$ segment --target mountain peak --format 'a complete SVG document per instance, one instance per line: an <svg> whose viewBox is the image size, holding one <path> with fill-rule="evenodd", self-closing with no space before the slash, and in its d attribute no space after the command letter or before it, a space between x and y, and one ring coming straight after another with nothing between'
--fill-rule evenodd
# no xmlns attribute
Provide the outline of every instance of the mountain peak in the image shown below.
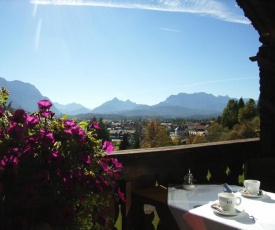
<svg viewBox="0 0 275 230"><path fill-rule="evenodd" d="M49 99L41 94L39 91L34 85L17 80L12 81L8 81L3 78L0 77L0 85L8 90L10 94L8 101L8 102L12 102L12 107L15 109L21 108L27 111L32 113L38 110L37 102L40 100L45 99ZM60 110L59 112L54 105L52 105L54 106L50 109L57 114L60 114ZM22 95L24 95L24 99L22 99Z"/></svg>
<svg viewBox="0 0 275 230"><path fill-rule="evenodd" d="M121 101L116 97L115 97L110 101Z"/></svg>
<svg viewBox="0 0 275 230"><path fill-rule="evenodd" d="M232 99L228 96L217 96L203 92L190 94L184 93L179 93L176 95L172 95L166 98L166 100L157 104L152 106L137 104L127 99L126 101L120 100L116 97L111 100L106 102L92 110L89 109L75 102L64 105L57 103L53 103L53 108L56 112L56 114L64 113L70 115L87 114L91 113L100 114L118 114L128 116L145 116L180 117L196 117L220 115L230 99ZM31 84L18 81L7 81L3 78L0 77L0 84L6 88L10 93L10 100L12 103L13 108L22 108L30 112L37 111L37 101L48 98L41 95L41 93ZM24 95L24 100L22 100L22 95Z"/></svg>
<svg viewBox="0 0 275 230"><path fill-rule="evenodd" d="M65 114L74 115L86 113L89 113L91 110L85 107L80 104L76 103L75 102L64 105L63 105L59 103L55 102L54 104L61 112Z"/></svg>
<svg viewBox="0 0 275 230"><path fill-rule="evenodd" d="M132 102L128 99L125 101L120 100L116 97L109 101L108 101L104 103L100 106L92 110L93 113L115 113L119 111L131 110L138 106L136 103Z"/></svg>

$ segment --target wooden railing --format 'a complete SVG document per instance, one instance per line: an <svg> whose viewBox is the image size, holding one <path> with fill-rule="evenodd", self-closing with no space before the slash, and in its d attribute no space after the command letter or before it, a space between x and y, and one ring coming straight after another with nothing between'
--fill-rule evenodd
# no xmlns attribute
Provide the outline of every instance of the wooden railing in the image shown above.
<svg viewBox="0 0 275 230"><path fill-rule="evenodd" d="M152 188L159 184L166 187L170 184L178 184L183 183L184 176L190 169L194 176L196 183L205 184L210 183L217 184L221 183L236 184L241 184L241 180L247 175L247 165L250 160L261 158L260 149L260 142L258 138L210 143L155 148L117 151L110 156L115 157L123 164L123 168L120 182L121 190L125 193L126 201L116 205L117 212L119 204L122 218L122 229L138 229L146 224L142 223L144 213L142 209L138 214L137 210L133 210L133 194L141 189L148 188ZM165 227L158 226L158 229L165 229ZM166 222L160 219L159 224Z"/></svg>

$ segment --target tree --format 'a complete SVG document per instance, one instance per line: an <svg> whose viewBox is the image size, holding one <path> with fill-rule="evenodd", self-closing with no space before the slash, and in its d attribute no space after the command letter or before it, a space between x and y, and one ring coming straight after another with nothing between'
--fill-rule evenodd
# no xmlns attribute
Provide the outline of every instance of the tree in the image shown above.
<svg viewBox="0 0 275 230"><path fill-rule="evenodd" d="M140 148L141 147L140 138L140 133L137 129L133 135L131 142L131 148L136 149Z"/></svg>
<svg viewBox="0 0 275 230"><path fill-rule="evenodd" d="M186 138L186 142L187 146L188 144L192 144L194 140L195 136L196 135L188 135L187 140Z"/></svg>
<svg viewBox="0 0 275 230"><path fill-rule="evenodd" d="M250 123L252 122L245 122L243 123L242 123L239 131L239 135L243 138L250 138L257 137L257 134L252 124Z"/></svg>
<svg viewBox="0 0 275 230"><path fill-rule="evenodd" d="M182 141L182 137L180 136L175 137L172 141L173 145L180 145L184 144Z"/></svg>
<svg viewBox="0 0 275 230"><path fill-rule="evenodd" d="M143 139L141 145L142 148L151 148L156 147L169 146L171 143L171 141L169 133L166 127L160 125L159 121L155 119L154 120L147 122L147 123L143 131Z"/></svg>
<svg viewBox="0 0 275 230"><path fill-rule="evenodd" d="M241 139L241 137L238 132L237 130L232 130L230 131L224 135L223 134L222 139L226 141L229 140L234 140Z"/></svg>
<svg viewBox="0 0 275 230"><path fill-rule="evenodd" d="M227 128L232 129L233 126L238 123L238 101L236 100L230 99L232 100L229 100L227 105L225 109L223 110L222 119L221 117L222 125L225 127L229 127Z"/></svg>
<svg viewBox="0 0 275 230"><path fill-rule="evenodd" d="M96 130L99 140L100 138L103 142L106 141L111 141L110 135L104 122L103 123L103 118L100 118L100 119L98 123L100 127L101 128ZM93 121L97 122L95 121L97 121L95 117L94 116Z"/></svg>
<svg viewBox="0 0 275 230"><path fill-rule="evenodd" d="M193 140L192 144L204 143L207 142L205 137L202 135L200 135L196 134Z"/></svg>
<svg viewBox="0 0 275 230"><path fill-rule="evenodd" d="M225 126L224 128L221 124L218 124L217 122L213 124L207 128L206 137L207 141L210 142L215 142L220 141L222 136L227 135L225 134L229 131L228 130Z"/></svg>
<svg viewBox="0 0 275 230"><path fill-rule="evenodd" d="M244 107L239 109L238 115L238 119L240 123L246 121L252 120L258 113L258 109L256 104L254 100L255 99L249 99L249 101L247 101Z"/></svg>
<svg viewBox="0 0 275 230"><path fill-rule="evenodd" d="M238 110L244 107L245 105L243 98L241 97L238 102Z"/></svg>
<svg viewBox="0 0 275 230"><path fill-rule="evenodd" d="M120 143L119 148L120 150L124 150L129 149L131 145L130 146L129 139L129 135L128 133L124 133L123 136L123 137Z"/></svg>

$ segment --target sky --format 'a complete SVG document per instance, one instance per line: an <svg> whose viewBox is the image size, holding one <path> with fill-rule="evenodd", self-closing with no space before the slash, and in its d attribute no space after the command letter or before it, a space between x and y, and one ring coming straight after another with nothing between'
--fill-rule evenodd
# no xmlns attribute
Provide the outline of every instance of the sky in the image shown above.
<svg viewBox="0 0 275 230"><path fill-rule="evenodd" d="M217 96L228 96L232 98L252 98L257 100L259 96L259 70L256 62L250 62L249 57L256 55L260 46L258 33L251 24L234 0L81 0L0 0L0 76L8 81L18 80L32 84L45 96L53 102L57 102L64 105L75 102L92 109L115 97L123 101L129 100L139 104L154 105L165 100L168 96L182 93L194 93L203 92Z"/></svg>

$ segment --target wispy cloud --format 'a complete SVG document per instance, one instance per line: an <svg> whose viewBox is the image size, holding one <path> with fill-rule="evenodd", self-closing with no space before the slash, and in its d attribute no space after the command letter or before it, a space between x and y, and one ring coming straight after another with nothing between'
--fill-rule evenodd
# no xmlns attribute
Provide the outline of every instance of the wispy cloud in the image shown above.
<svg viewBox="0 0 275 230"><path fill-rule="evenodd" d="M177 30L167 28L158 28L161 30L172 32L181 33L183 32L179 30Z"/></svg>
<svg viewBox="0 0 275 230"><path fill-rule="evenodd" d="M177 12L199 14L199 15L212 17L220 20L237 23L248 24L250 23L248 19L244 17L241 11L236 7L229 7L226 3L225 5L225 0L150 0L152 1L144 0L111 0L107 1L103 0L29 0L33 4L45 4L64 5L87 6L109 7L120 8L138 9L149 10L164 11Z"/></svg>
<svg viewBox="0 0 275 230"><path fill-rule="evenodd" d="M32 17L35 18L37 11L37 5L35 3L33 10L33 12Z"/></svg>
<svg viewBox="0 0 275 230"><path fill-rule="evenodd" d="M35 49L37 52L39 48L40 36L41 31L42 19L39 19L39 20L36 27L34 42L35 46Z"/></svg>

